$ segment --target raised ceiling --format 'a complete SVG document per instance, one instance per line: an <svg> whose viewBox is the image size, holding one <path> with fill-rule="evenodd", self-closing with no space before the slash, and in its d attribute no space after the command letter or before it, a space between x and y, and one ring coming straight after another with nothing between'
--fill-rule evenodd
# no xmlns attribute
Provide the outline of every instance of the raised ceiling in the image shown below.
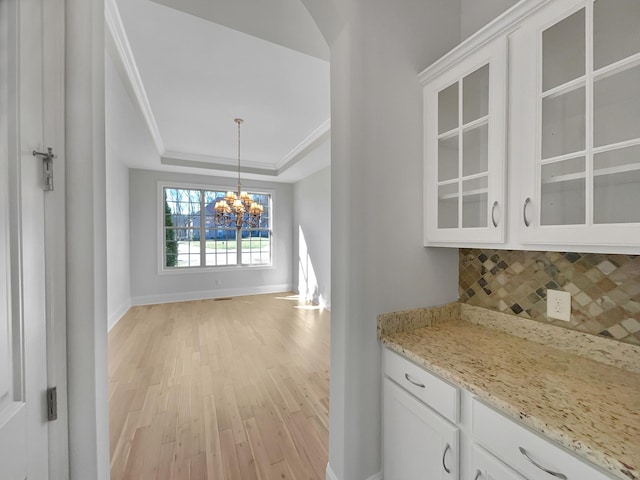
<svg viewBox="0 0 640 480"><path fill-rule="evenodd" d="M143 168L175 171L178 166L184 172L226 175L232 175L237 165L236 116L245 119L242 129L242 166L251 177L292 182L329 165L329 76L328 49L319 31L300 0L271 0L268 7L263 0L155 0L107 0L107 26L127 78L158 150L158 159Z"/></svg>
<svg viewBox="0 0 640 480"><path fill-rule="evenodd" d="M271 0L267 1L245 0L192 0L188 1L180 0L152 0L155 2L176 9L230 28L321 59L329 61L329 49L320 31L308 11L300 0Z"/></svg>

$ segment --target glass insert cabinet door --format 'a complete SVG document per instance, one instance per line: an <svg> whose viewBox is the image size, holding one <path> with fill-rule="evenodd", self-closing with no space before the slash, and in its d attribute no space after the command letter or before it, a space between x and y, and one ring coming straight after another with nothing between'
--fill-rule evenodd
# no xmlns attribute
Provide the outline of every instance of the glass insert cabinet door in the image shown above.
<svg viewBox="0 0 640 480"><path fill-rule="evenodd" d="M606 0L570 1L558 0L532 18L514 37L514 86L518 89L520 128L523 192L522 215L522 238L533 243L553 243L607 245L640 245L640 99L640 0Z"/></svg>
<svg viewBox="0 0 640 480"><path fill-rule="evenodd" d="M424 162L425 180L424 186L425 214L425 245L477 243L498 243L504 241L504 205L506 78L506 39L499 39L443 71L437 71L437 64L420 75L424 85L425 155Z"/></svg>

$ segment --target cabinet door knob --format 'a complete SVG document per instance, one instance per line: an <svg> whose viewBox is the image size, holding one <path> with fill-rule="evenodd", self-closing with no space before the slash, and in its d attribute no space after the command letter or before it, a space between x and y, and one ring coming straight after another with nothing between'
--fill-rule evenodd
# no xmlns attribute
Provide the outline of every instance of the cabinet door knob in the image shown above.
<svg viewBox="0 0 640 480"><path fill-rule="evenodd" d="M414 385L421 388L426 388L424 384L420 383L417 382L411 379L408 373L405 373L405 377L407 381L408 381Z"/></svg>
<svg viewBox="0 0 640 480"><path fill-rule="evenodd" d="M482 472L478 469L475 474L474 480L478 480L482 475Z"/></svg>
<svg viewBox="0 0 640 480"><path fill-rule="evenodd" d="M494 227L498 227L498 223L496 220L495 214L496 208L499 206L498 201L494 201L491 212L491 219Z"/></svg>
<svg viewBox="0 0 640 480"><path fill-rule="evenodd" d="M546 473L562 480L567 480L567 477L563 474L549 470L549 469L545 468L533 460L528 454L526 450L522 447L518 447L521 454L530 462L535 466Z"/></svg>
<svg viewBox="0 0 640 480"><path fill-rule="evenodd" d="M530 226L530 222L528 218L527 217L527 208L528 206L531 202L531 198L529 197L527 197L524 203L523 210L523 218L525 226L528 227Z"/></svg>
<svg viewBox="0 0 640 480"><path fill-rule="evenodd" d="M447 468L445 461L445 456L446 458L447 451L451 449L450 445L447 443L443 452L442 459L442 464L443 468L447 474L450 474L451 472L449 468Z"/></svg>

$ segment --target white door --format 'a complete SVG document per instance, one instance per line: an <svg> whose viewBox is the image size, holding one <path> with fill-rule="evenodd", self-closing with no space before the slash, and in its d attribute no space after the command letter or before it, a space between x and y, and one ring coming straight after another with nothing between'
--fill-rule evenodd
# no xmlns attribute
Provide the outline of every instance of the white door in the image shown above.
<svg viewBox="0 0 640 480"><path fill-rule="evenodd" d="M0 0L0 56L2 63L0 70L0 336L0 477L4 480L37 480L49 478L48 429L46 402L47 376L47 324L46 317L44 211L45 193L42 189L41 161L31 154L34 149L43 151L43 81L42 0Z"/></svg>
<svg viewBox="0 0 640 480"><path fill-rule="evenodd" d="M383 459L385 480L457 480L459 476L459 459L458 428L443 418L388 378L384 378L383 384Z"/></svg>

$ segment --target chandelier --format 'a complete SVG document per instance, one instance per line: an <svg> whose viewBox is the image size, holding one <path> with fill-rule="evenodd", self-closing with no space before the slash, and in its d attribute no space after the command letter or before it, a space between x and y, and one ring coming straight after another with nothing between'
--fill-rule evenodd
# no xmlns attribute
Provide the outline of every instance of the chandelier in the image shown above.
<svg viewBox="0 0 640 480"><path fill-rule="evenodd" d="M263 206L253 200L252 196L245 191L241 191L240 170L240 126L243 122L243 119L237 118L233 120L237 123L238 129L238 175L237 192L228 191L225 196L215 203L215 215L214 222L216 226L223 227L234 227L238 229L244 228L254 228L259 226L261 217L264 210Z"/></svg>

